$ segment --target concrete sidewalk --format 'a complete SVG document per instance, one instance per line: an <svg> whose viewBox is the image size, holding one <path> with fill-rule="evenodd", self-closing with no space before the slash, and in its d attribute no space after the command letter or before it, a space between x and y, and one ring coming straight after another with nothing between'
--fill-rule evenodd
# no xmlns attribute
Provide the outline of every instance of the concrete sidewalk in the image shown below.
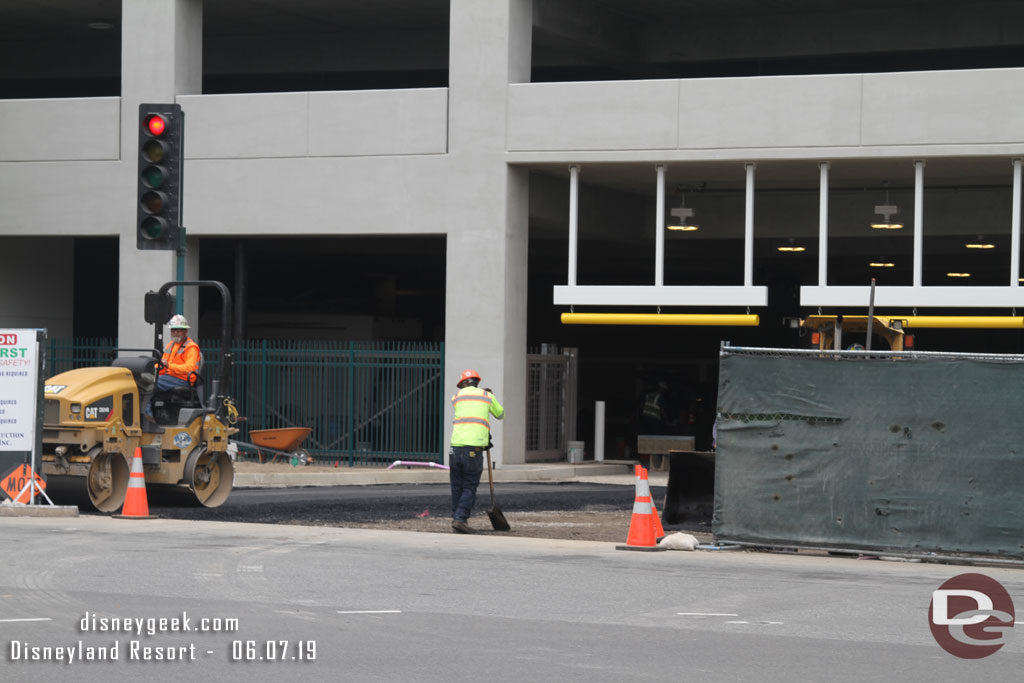
<svg viewBox="0 0 1024 683"><path fill-rule="evenodd" d="M291 466L285 463L261 463L246 461L235 462L234 487L239 488L255 488L424 483L448 483L448 470L419 466L396 466L392 469L360 467ZM561 463L506 464L494 470L494 482L594 482L610 484L633 485L635 481L633 470L635 461L606 461L599 462ZM664 486L667 482L667 471L655 471L648 474L652 486ZM486 481L486 472L481 480Z"/></svg>

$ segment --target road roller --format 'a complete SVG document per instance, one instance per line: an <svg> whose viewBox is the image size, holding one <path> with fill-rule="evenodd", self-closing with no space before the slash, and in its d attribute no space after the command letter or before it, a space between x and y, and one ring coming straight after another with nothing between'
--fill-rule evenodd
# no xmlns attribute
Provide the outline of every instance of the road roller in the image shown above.
<svg viewBox="0 0 1024 683"><path fill-rule="evenodd" d="M187 493L202 506L218 507L230 496L235 471L227 450L230 435L236 433L237 410L230 394L231 362L230 294L224 284L214 281L173 281L146 295L145 320L155 326L153 349L117 349L110 367L78 367L45 380L42 469L52 499L63 502L89 503L101 512L116 512L125 501L135 449L139 449L147 490L154 486ZM174 299L168 290L187 286L214 287L222 297L221 325L222 337L218 378L207 383L203 375L205 363L190 378L189 385L165 392L156 390L156 380L162 364L164 326L174 312ZM152 420L146 414L146 406L151 406Z"/></svg>

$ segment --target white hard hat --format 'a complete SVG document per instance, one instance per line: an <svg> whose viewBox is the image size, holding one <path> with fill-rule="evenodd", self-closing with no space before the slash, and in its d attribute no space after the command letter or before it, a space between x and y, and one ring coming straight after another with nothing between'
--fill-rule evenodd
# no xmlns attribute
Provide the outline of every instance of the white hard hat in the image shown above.
<svg viewBox="0 0 1024 683"><path fill-rule="evenodd" d="M187 320L184 316L180 314L175 314L170 320L168 324L170 329L189 329L189 324Z"/></svg>

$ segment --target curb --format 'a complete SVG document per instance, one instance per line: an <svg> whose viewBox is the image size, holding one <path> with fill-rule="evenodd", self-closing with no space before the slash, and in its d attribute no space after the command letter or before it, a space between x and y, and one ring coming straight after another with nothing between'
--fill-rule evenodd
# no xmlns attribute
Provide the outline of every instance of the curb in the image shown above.
<svg viewBox="0 0 1024 683"><path fill-rule="evenodd" d="M0 505L0 517L79 517L79 509L77 506L23 505Z"/></svg>

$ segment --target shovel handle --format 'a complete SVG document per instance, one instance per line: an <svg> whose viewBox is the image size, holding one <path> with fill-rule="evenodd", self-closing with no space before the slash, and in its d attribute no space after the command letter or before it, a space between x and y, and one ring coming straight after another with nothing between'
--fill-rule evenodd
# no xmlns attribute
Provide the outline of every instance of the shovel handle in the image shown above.
<svg viewBox="0 0 1024 683"><path fill-rule="evenodd" d="M492 509L494 506L494 488L490 452L490 447L485 450L487 461L488 475L490 491L491 503Z"/></svg>

